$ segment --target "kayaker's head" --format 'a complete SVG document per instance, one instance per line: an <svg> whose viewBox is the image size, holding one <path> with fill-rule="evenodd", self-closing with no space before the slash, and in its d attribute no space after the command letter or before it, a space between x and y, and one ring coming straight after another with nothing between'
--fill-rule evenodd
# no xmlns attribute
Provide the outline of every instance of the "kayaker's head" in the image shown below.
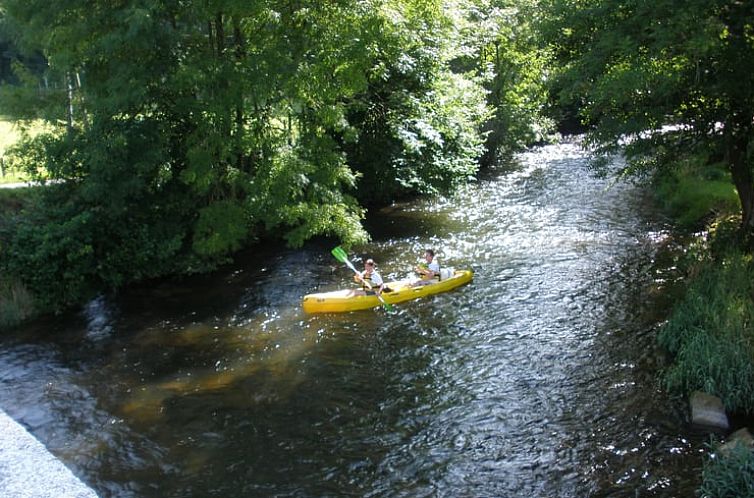
<svg viewBox="0 0 754 498"><path fill-rule="evenodd" d="M373 271L374 271L375 264L373 260L374 259L369 258L371 259L367 259L365 263L365 270L369 273L371 273Z"/></svg>
<svg viewBox="0 0 754 498"><path fill-rule="evenodd" d="M430 263L433 261L435 255L433 250L431 249L426 249L425 252L425 256L424 256L427 262Z"/></svg>

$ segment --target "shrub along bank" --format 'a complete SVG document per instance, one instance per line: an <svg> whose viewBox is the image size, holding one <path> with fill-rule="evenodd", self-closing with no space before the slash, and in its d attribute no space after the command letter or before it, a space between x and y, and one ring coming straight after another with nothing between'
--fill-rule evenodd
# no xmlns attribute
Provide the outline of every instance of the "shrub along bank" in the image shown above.
<svg viewBox="0 0 754 498"><path fill-rule="evenodd" d="M33 300L25 286L16 278L4 269L4 265L0 261L0 329L11 326L20 322L32 315L34 311ZM32 202L35 196L32 188L22 188L20 189L0 189L0 253L2 252L3 246L8 243L8 236L24 208Z"/></svg>
<svg viewBox="0 0 754 498"><path fill-rule="evenodd" d="M709 459L705 464L703 474L703 483L698 494L703 497L726 498L732 498L751 497L754 490L754 460L751 449L742 445L738 445L722 458Z"/></svg>
<svg viewBox="0 0 754 498"><path fill-rule="evenodd" d="M668 391L688 396L692 391L701 390L721 398L728 412L746 415L754 414L754 265L749 247L740 240L740 217L728 214L737 210L733 189L720 177L718 168L697 166L684 168L682 172L660 178L656 185L664 205L681 226L692 227L699 224L701 219L712 220L688 247L679 263L685 269L687 277L685 294L677 303L658 337L659 342L673 357L673 363L664 371L663 380ZM722 455L719 451L705 463L700 496L733 497L754 496L754 452L744 447ZM711 195L697 195L704 190ZM693 184L698 188L683 188Z"/></svg>

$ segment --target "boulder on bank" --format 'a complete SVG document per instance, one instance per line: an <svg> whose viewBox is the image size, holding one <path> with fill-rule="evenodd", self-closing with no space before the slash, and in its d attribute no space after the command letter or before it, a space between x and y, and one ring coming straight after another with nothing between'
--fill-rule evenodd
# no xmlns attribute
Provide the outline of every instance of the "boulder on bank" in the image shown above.
<svg viewBox="0 0 754 498"><path fill-rule="evenodd" d="M730 428L728 419L721 399L700 391L695 391L691 396L690 400L691 410L691 423L695 426L716 431L725 432Z"/></svg>
<svg viewBox="0 0 754 498"><path fill-rule="evenodd" d="M742 445L750 449L754 448L754 438L746 427L732 433L724 444L720 446L718 451L721 455L726 456L730 454L737 446Z"/></svg>

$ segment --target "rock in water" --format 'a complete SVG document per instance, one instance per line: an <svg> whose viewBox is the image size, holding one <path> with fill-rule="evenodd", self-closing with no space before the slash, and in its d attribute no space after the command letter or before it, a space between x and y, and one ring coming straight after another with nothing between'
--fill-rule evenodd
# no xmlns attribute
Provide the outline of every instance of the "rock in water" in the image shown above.
<svg viewBox="0 0 754 498"><path fill-rule="evenodd" d="M695 391L691 396L690 400L691 410L691 421L692 425L710 429L717 431L727 431L729 428L729 423L721 399L700 391Z"/></svg>

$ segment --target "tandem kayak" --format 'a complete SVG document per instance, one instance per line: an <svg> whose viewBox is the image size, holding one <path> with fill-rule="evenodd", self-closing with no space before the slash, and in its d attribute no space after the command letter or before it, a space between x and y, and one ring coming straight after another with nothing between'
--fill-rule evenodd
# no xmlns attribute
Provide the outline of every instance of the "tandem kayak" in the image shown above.
<svg viewBox="0 0 754 498"><path fill-rule="evenodd" d="M346 312L371 308L382 305L376 295L363 295L353 288L329 292L309 294L303 298L303 308L306 313ZM456 270L450 278L424 285L412 286L410 281L401 281L387 282L386 286L392 291L382 293L383 300L390 304L398 303L448 291L472 281L473 275L472 270Z"/></svg>

